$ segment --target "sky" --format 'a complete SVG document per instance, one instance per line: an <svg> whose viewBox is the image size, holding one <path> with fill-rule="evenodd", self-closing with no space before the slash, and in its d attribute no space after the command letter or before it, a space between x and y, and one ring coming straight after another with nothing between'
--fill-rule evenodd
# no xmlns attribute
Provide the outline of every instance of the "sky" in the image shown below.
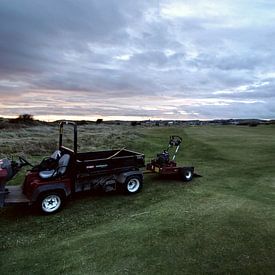
<svg viewBox="0 0 275 275"><path fill-rule="evenodd" d="M183 0L179 1L165 0L0 0L0 116L10 117L27 113L44 120L64 119L94 119L98 118L134 120L145 119L179 119L252 118L271 119L275 117L275 0Z"/></svg>

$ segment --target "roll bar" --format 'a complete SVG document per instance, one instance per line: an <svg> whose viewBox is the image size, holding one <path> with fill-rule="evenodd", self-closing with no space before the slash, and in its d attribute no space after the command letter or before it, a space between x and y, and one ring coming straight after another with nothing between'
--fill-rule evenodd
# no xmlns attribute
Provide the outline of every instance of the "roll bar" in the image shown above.
<svg viewBox="0 0 275 275"><path fill-rule="evenodd" d="M60 149L63 145L63 127L64 123L66 125L72 125L74 128L74 152L76 155L77 151L77 124L75 122L67 121L62 121L61 123L60 121L59 128L59 147Z"/></svg>

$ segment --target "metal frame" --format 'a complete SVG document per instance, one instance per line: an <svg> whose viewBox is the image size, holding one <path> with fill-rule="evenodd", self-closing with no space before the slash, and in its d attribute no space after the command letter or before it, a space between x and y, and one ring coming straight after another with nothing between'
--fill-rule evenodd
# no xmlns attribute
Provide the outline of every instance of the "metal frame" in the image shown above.
<svg viewBox="0 0 275 275"><path fill-rule="evenodd" d="M77 154L77 124L75 122L67 121L62 121L59 125L59 148L63 147L63 139L64 125L72 125L74 128L74 153Z"/></svg>
<svg viewBox="0 0 275 275"><path fill-rule="evenodd" d="M170 138L168 146L166 151L169 152L169 151L172 147L176 146L176 148L173 155L172 160L174 161L176 157L176 155L180 147L182 140L182 138L178 136L170 136Z"/></svg>

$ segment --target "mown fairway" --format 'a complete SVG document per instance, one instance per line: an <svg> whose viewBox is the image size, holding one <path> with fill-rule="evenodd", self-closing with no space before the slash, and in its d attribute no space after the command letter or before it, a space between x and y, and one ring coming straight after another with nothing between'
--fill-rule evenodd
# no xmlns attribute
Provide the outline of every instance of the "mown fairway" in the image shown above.
<svg viewBox="0 0 275 275"><path fill-rule="evenodd" d="M114 147L128 147L145 153L148 160L166 146L170 134L182 135L184 142L178 157L178 162L186 165L192 164L203 177L194 179L191 183L185 184L179 181L164 181L146 174L143 191L135 196L126 196L119 194L93 195L78 196L69 202L61 212L52 216L41 216L27 207L11 207L0 210L0 274L57 274L61 273L84 274L102 273L107 274L196 274L200 273L271 274L275 272L275 126L246 127L236 126L219 126L148 128L119 126L96 125L80 127L80 146L83 151ZM46 156L55 149L57 139L57 127L41 126L16 130L0 131L0 149L1 157L12 152L23 153L32 161L39 160L38 155ZM19 183L23 175L18 175L15 183Z"/></svg>

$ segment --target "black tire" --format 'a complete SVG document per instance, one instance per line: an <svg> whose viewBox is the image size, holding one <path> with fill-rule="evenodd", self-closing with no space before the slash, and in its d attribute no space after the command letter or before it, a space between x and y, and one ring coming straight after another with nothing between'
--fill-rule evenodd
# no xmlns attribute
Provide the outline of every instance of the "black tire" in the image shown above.
<svg viewBox="0 0 275 275"><path fill-rule="evenodd" d="M124 183L123 184L123 192L126 194L135 194L141 191L143 185L143 181L141 176L137 175L134 175L127 177Z"/></svg>
<svg viewBox="0 0 275 275"><path fill-rule="evenodd" d="M60 192L56 191L52 191L52 192L43 193L39 198L37 205L41 213L47 215L56 213L61 210L64 205L65 201L65 195Z"/></svg>
<svg viewBox="0 0 275 275"><path fill-rule="evenodd" d="M192 181L194 173L193 174L193 170L189 169L181 169L180 174L181 178L183 181L188 182Z"/></svg>

